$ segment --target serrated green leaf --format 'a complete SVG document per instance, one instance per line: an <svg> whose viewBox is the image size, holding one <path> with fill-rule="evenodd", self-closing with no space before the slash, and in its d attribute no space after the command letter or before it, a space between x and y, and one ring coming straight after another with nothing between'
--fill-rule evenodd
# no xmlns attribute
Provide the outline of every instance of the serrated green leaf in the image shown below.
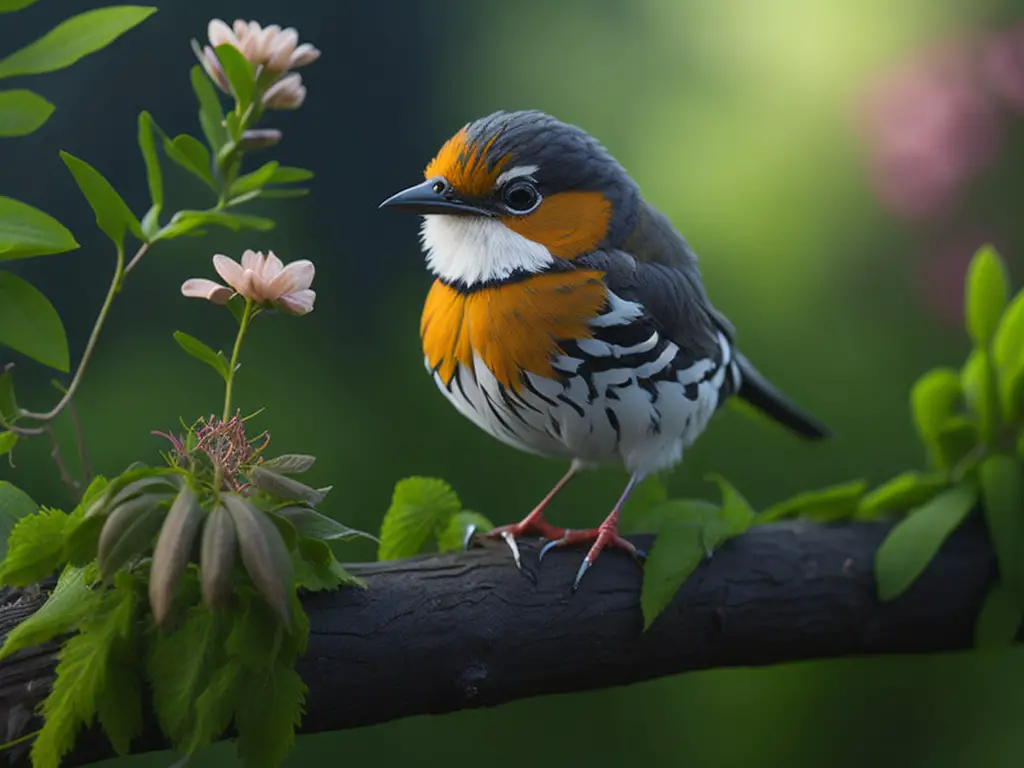
<svg viewBox="0 0 1024 768"><path fill-rule="evenodd" d="M120 36L155 12L156 8L133 6L112 6L88 11L66 19L40 38L0 61L0 78L16 75L37 74L55 71L69 66L85 56L106 47Z"/></svg>
<svg viewBox="0 0 1024 768"><path fill-rule="evenodd" d="M979 466L978 479L981 491L981 499L987 524L997 559L1001 581L1007 590L1016 597L1018 606L1024 607L1024 471L1019 460L1006 455L996 454L984 459Z"/></svg>
<svg viewBox="0 0 1024 768"><path fill-rule="evenodd" d="M703 560L706 552L700 527L681 523L669 524L655 541L644 565L641 601L645 632L657 617L669 604L681 586Z"/></svg>
<svg viewBox="0 0 1024 768"><path fill-rule="evenodd" d="M253 101L256 88L256 81L254 69L244 55L235 47L229 43L222 43L215 48L215 52L231 88L239 104L238 112L242 114Z"/></svg>
<svg viewBox="0 0 1024 768"><path fill-rule="evenodd" d="M38 506L28 495L8 481L0 481L0 563L6 558L8 550L8 541L15 526L24 518L36 512ZM0 449L0 454L4 453Z"/></svg>
<svg viewBox="0 0 1024 768"><path fill-rule="evenodd" d="M486 517L479 513L463 510L452 516L448 525L438 534L437 539L438 550L442 552L455 552L463 550L465 537L472 525L475 533L486 533L494 528L493 523Z"/></svg>
<svg viewBox="0 0 1024 768"><path fill-rule="evenodd" d="M153 207L147 216L158 216L163 206L164 198L162 173L157 153L154 132L154 123L152 117L148 111L143 111L139 114L138 123L138 143L146 169L148 186ZM155 213L151 212L155 209Z"/></svg>
<svg viewBox="0 0 1024 768"><path fill-rule="evenodd" d="M1006 587L997 581L990 589L977 618L974 629L974 643L977 648L991 648L1008 647L1013 644L1020 629L1024 615L1020 602Z"/></svg>
<svg viewBox="0 0 1024 768"><path fill-rule="evenodd" d="M10 272L0 271L0 346L6 346L52 368L67 373L70 366L68 344L64 327L54 307L42 293L28 282Z"/></svg>
<svg viewBox="0 0 1024 768"><path fill-rule="evenodd" d="M940 430L954 414L955 409L962 396L961 381L958 372L948 368L936 368L922 375L913 386L910 397L912 418L919 436L928 451L930 458L939 468L948 469L949 465L945 460L936 441L937 436Z"/></svg>
<svg viewBox="0 0 1024 768"><path fill-rule="evenodd" d="M954 487L936 496L895 525L877 550L875 560L875 572L879 598L884 601L892 600L904 592L926 568L947 538L961 523L977 501L977 491L971 486L964 485Z"/></svg>
<svg viewBox="0 0 1024 768"><path fill-rule="evenodd" d="M394 489L391 505L386 513L382 524L378 557L381 561L414 556L432 534L447 527L451 518L461 510L461 504L455 492L443 480L423 477L411 477L399 481Z"/></svg>
<svg viewBox="0 0 1024 768"><path fill-rule="evenodd" d="M817 490L803 492L776 504L763 511L757 518L759 524L796 516L820 522L834 521L852 517L856 511L859 503L867 487L866 480L857 480Z"/></svg>
<svg viewBox="0 0 1024 768"><path fill-rule="evenodd" d="M84 161L62 150L60 156L68 168L93 211L99 228L107 235L119 250L123 248L124 236L126 228L142 242L145 238L140 223L122 198L108 181L94 168Z"/></svg>
<svg viewBox="0 0 1024 768"><path fill-rule="evenodd" d="M342 585L349 586L366 587L365 582L348 573L338 562L329 546L322 540L304 537L298 540L298 548L292 555L296 586L311 591L333 590Z"/></svg>
<svg viewBox="0 0 1024 768"><path fill-rule="evenodd" d="M246 768L277 768L288 754L294 744L296 728L301 724L307 687L295 670L288 665L277 662L269 670L248 675L244 685L245 694L239 700L235 720L238 731L237 753Z"/></svg>
<svg viewBox="0 0 1024 768"><path fill-rule="evenodd" d="M49 215L33 207L8 197L0 196L0 261L28 258L65 252L79 248L79 244L65 227Z"/></svg>
<svg viewBox="0 0 1024 768"><path fill-rule="evenodd" d="M0 13L7 13L20 10L38 1L36 0L0 0Z"/></svg>
<svg viewBox="0 0 1024 768"><path fill-rule="evenodd" d="M105 683L98 692L96 700L96 715L102 729L117 755L124 757L131 753L131 741L141 733L143 725L142 715L143 711L142 689L138 669L138 639L135 635L122 633L112 641L109 648L108 667Z"/></svg>
<svg viewBox="0 0 1024 768"><path fill-rule="evenodd" d="M925 473L914 471L907 471L898 475L862 497L858 506L856 516L861 519L871 519L889 512L904 512L924 504L947 486L947 480L944 475L937 473Z"/></svg>
<svg viewBox="0 0 1024 768"><path fill-rule="evenodd" d="M230 376L230 364L223 352L216 352L204 343L188 334L181 331L175 331L173 335L175 340L182 349L191 356L213 368L222 378L226 382Z"/></svg>
<svg viewBox="0 0 1024 768"><path fill-rule="evenodd" d="M972 258L968 268L965 283L965 317L967 329L977 349L987 350L999 324L1000 319L1006 306L1008 294L1008 281L1004 264L994 247L989 244L979 249Z"/></svg>
<svg viewBox="0 0 1024 768"><path fill-rule="evenodd" d="M14 432L6 431L0 431L0 456L10 453L14 448L18 440L18 436Z"/></svg>
<svg viewBox="0 0 1024 768"><path fill-rule="evenodd" d="M268 183L275 184L293 183L310 179L314 177L314 173L309 170L297 167L285 166L278 166Z"/></svg>
<svg viewBox="0 0 1024 768"><path fill-rule="evenodd" d="M985 349L975 349L970 355L961 372L962 387L967 405L976 418L981 438L987 443L992 443L999 425L999 396L995 374L990 355Z"/></svg>
<svg viewBox="0 0 1024 768"><path fill-rule="evenodd" d="M174 629L157 631L153 637L147 662L147 670L152 689L153 705L163 732L179 747L189 746L189 753L208 744L215 734L197 736L204 728L198 720L196 701L210 684L220 646L224 642L223 623L215 622L213 613L204 606L197 606L189 609L183 621Z"/></svg>
<svg viewBox="0 0 1024 768"><path fill-rule="evenodd" d="M63 558L64 534L69 517L65 512L43 508L21 518L13 528L9 537L7 554L0 569L0 582L10 586L26 586L41 580L59 567Z"/></svg>
<svg viewBox="0 0 1024 768"><path fill-rule="evenodd" d="M0 137L8 137L29 135L42 127L54 111L54 105L32 91L23 89L0 91Z"/></svg>
<svg viewBox="0 0 1024 768"><path fill-rule="evenodd" d="M0 651L0 660L19 650L45 642L59 635L69 632L83 619L95 610L103 593L90 588L90 576L95 576L93 569L80 568L68 566L62 572L55 587L41 608L15 627L7 636Z"/></svg>
<svg viewBox="0 0 1024 768"><path fill-rule="evenodd" d="M243 690L246 671L240 661L229 656L211 673L208 683L191 706L195 708L193 729L189 740L178 745L178 750L190 755L211 743L222 734L231 722Z"/></svg>
<svg viewBox="0 0 1024 768"><path fill-rule="evenodd" d="M223 122L223 114L217 94L213 86L199 65L195 65L191 68L190 77L192 87L200 107L198 115L201 128L206 139L215 154L227 143L227 134Z"/></svg>
<svg viewBox="0 0 1024 768"><path fill-rule="evenodd" d="M735 488L723 477L717 474L711 474L706 479L717 484L722 495L722 505L718 514L727 527L727 532L731 535L735 535L744 531L753 523L756 513L739 491Z"/></svg>
<svg viewBox="0 0 1024 768"><path fill-rule="evenodd" d="M229 196L236 197L248 192L260 189L268 183L280 164L276 161L270 161L254 171L239 177L232 183L229 189Z"/></svg>
<svg viewBox="0 0 1024 768"><path fill-rule="evenodd" d="M297 505L293 505L273 510L275 514L281 516L292 524L300 535L321 540L336 540L343 541L353 538L362 537L377 541L377 537L367 532L349 527L307 506Z"/></svg>

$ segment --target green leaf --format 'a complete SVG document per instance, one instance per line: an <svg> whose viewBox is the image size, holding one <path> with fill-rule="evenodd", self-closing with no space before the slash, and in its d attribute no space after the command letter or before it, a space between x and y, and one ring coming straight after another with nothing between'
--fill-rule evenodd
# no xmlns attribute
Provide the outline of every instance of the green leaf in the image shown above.
<svg viewBox="0 0 1024 768"><path fill-rule="evenodd" d="M19 411L15 396L13 376L12 372L8 371L0 374L0 425L8 425L14 423L18 415Z"/></svg>
<svg viewBox="0 0 1024 768"><path fill-rule="evenodd" d="M934 443L936 454L939 458L940 467L949 468L958 468L963 475L969 467L959 466L980 444L980 436L977 424L971 418L958 414L949 418L935 436Z"/></svg>
<svg viewBox="0 0 1024 768"><path fill-rule="evenodd" d="M965 284L965 316L967 328L977 350L987 350L998 326L1007 302L1008 290L1008 281L1004 263L992 245L985 245L976 252L968 267Z"/></svg>
<svg viewBox="0 0 1024 768"><path fill-rule="evenodd" d="M861 498L857 511L856 517L863 519L871 519L889 512L904 512L924 504L945 488L948 481L943 474L908 471L898 475Z"/></svg>
<svg viewBox="0 0 1024 768"><path fill-rule="evenodd" d="M974 643L977 648L992 648L1007 647L1013 644L1019 631L1024 616L1019 600L998 581L991 588L979 613L974 630Z"/></svg>
<svg viewBox="0 0 1024 768"><path fill-rule="evenodd" d="M153 118L148 111L143 111L139 114L138 123L138 144L143 157L146 169L148 186L153 207L156 211L153 215L157 217L163 206L164 198L162 174L155 143Z"/></svg>
<svg viewBox="0 0 1024 768"><path fill-rule="evenodd" d="M63 571L53 591L41 608L19 624L9 633L0 650L0 660L21 649L40 644L66 633L94 611L103 593L90 588L90 581L87 569L68 566Z"/></svg>
<svg viewBox="0 0 1024 768"><path fill-rule="evenodd" d="M244 685L245 693L240 697L235 720L238 731L237 753L246 768L277 768L283 761L294 744L296 728L301 724L307 687L298 674L291 666L276 661L269 670L254 673L247 676Z"/></svg>
<svg viewBox="0 0 1024 768"><path fill-rule="evenodd" d="M114 188L102 175L86 162L61 150L60 156L74 177L76 182L95 214L97 225L112 241L119 250L123 248L124 234L126 226L139 241L145 240L140 223Z"/></svg>
<svg viewBox="0 0 1024 768"><path fill-rule="evenodd" d="M641 606L644 619L644 630L648 629L657 617L669 604L683 583L704 559L705 549L701 529L695 526L679 523L670 525L657 537L645 562L641 596Z"/></svg>
<svg viewBox="0 0 1024 768"><path fill-rule="evenodd" d="M876 552L875 571L879 598L884 601L892 600L904 592L924 570L947 538L961 523L977 501L977 491L971 486L964 485L954 487L940 494L910 514L893 527Z"/></svg>
<svg viewBox="0 0 1024 768"><path fill-rule="evenodd" d="M189 753L208 744L216 734L198 734L203 728L197 717L196 701L209 684L220 646L224 642L223 623L214 621L213 613L203 605L190 608L183 622L172 630L155 632L147 661L147 670L153 693L153 705L162 730L178 748L189 744Z"/></svg>
<svg viewBox="0 0 1024 768"><path fill-rule="evenodd" d="M0 61L0 78L16 75L37 74L55 71L69 66L85 56L106 47L120 36L155 12L156 8L133 6L112 6L84 12L66 19L42 37Z"/></svg>
<svg viewBox="0 0 1024 768"><path fill-rule="evenodd" d="M111 673L111 656L117 646L116 640L132 631L131 623L135 600L133 589L119 588L105 593L96 609L83 623L79 632L64 643L58 655L56 678L51 691L43 703L44 726L32 746L31 756L34 767L41 768L58 768L62 757L73 748L75 736L80 727L91 723L97 712L97 703L102 699L104 688L109 685Z"/></svg>
<svg viewBox="0 0 1024 768"><path fill-rule="evenodd" d="M394 489L391 505L385 515L382 525L378 558L382 561L414 556L433 532L442 530L448 525L451 518L461 510L461 504L455 492L443 480L423 477L411 477L399 481Z"/></svg>
<svg viewBox="0 0 1024 768"><path fill-rule="evenodd" d="M365 582L346 572L337 560L326 542L318 539L303 537L298 540L298 548L292 555L296 586L312 591L332 590L341 585L354 586L365 588Z"/></svg>
<svg viewBox="0 0 1024 768"><path fill-rule="evenodd" d="M166 135L162 135L163 147L169 158L177 164L194 175L201 180L214 191L219 191L213 176L210 153L207 148L195 138L187 134L177 135L172 141Z"/></svg>
<svg viewBox="0 0 1024 768"><path fill-rule="evenodd" d="M268 183L279 165L278 161L271 161L252 172L238 177L231 185L229 189L229 196L236 197L241 194L260 189Z"/></svg>
<svg viewBox="0 0 1024 768"><path fill-rule="evenodd" d="M682 522L699 527L711 525L718 517L720 511L717 505L702 499L671 499L656 505L635 520L629 529L635 532L643 532L660 534L672 524Z"/></svg>
<svg viewBox="0 0 1024 768"><path fill-rule="evenodd" d="M800 493L776 504L763 511L758 517L758 524L790 517L800 517L820 522L828 522L845 519L853 516L867 487L866 480L857 480L820 489Z"/></svg>
<svg viewBox="0 0 1024 768"><path fill-rule="evenodd" d="M226 382L230 375L230 364L223 352L215 352L209 346L188 334L181 331L175 331L173 335L175 340L184 351L190 355L213 368L222 378Z"/></svg>
<svg viewBox="0 0 1024 768"><path fill-rule="evenodd" d="M948 466L945 462L936 441L938 432L953 414L962 394L960 375L950 368L936 368L926 373L918 379L912 389L910 397L912 417L919 436L928 450L932 460L945 470Z"/></svg>
<svg viewBox="0 0 1024 768"><path fill-rule="evenodd" d="M117 755L124 757L130 754L132 740L141 733L143 724L142 715L143 710L142 691L136 661L138 643L136 638L121 637L110 645L109 667L105 684L99 691L96 702L97 719Z"/></svg>
<svg viewBox="0 0 1024 768"><path fill-rule="evenodd" d="M18 437L14 432L4 431L0 433L0 456L4 455L11 452L17 443Z"/></svg>
<svg viewBox="0 0 1024 768"><path fill-rule="evenodd" d="M1007 590L1016 597L1018 606L1024 607L1024 471L1019 460L1006 455L996 454L988 457L981 462L978 473L983 509L999 568L1001 580Z"/></svg>
<svg viewBox="0 0 1024 768"><path fill-rule="evenodd" d="M984 349L975 349L970 355L961 372L962 387L965 399L971 411L976 417L981 438L988 444L994 440L999 424L999 395L993 366L989 353Z"/></svg>
<svg viewBox="0 0 1024 768"><path fill-rule="evenodd" d="M58 314L47 298L28 282L10 272L0 271L0 346L6 346L52 368L67 373L70 367L68 344L64 328Z"/></svg>
<svg viewBox="0 0 1024 768"><path fill-rule="evenodd" d="M227 143L226 129L223 124L223 114L217 94L213 86L199 65L194 65L190 72L191 84L200 106L199 113L199 121L204 136L215 154Z"/></svg>
<svg viewBox="0 0 1024 768"><path fill-rule="evenodd" d="M275 170L268 183L273 184L278 184L291 183L308 180L314 177L314 173L309 170L297 167L285 166L278 166Z"/></svg>
<svg viewBox="0 0 1024 768"><path fill-rule="evenodd" d="M269 188L265 188L259 191L259 197L266 199L286 199L303 197L308 195L310 190L306 188L279 189Z"/></svg>
<svg viewBox="0 0 1024 768"><path fill-rule="evenodd" d="M251 104L255 96L256 84L255 73L250 63L240 51L229 43L222 43L215 48L215 53L222 67L234 94L240 106L239 112L244 113L245 109Z"/></svg>
<svg viewBox="0 0 1024 768"><path fill-rule="evenodd" d="M620 516L620 525L623 530L634 531L640 530L635 527L636 521L642 519L654 508L667 500L668 496L667 488L661 478L656 474L652 474L636 486L628 498Z"/></svg>
<svg viewBox="0 0 1024 768"><path fill-rule="evenodd" d="M275 224L273 220L262 217L232 213L225 211L196 211L186 210L177 212L163 229L158 232L154 239L168 239L179 236L206 224L214 224L236 231L243 229L253 229L264 231L274 228Z"/></svg>
<svg viewBox="0 0 1024 768"><path fill-rule="evenodd" d="M15 526L24 518L34 513L38 508L35 502L25 493L9 482L0 480L0 539L0 563L7 557L8 549L8 541ZM11 433L0 434L0 440L6 435ZM0 453L5 452L0 448Z"/></svg>
<svg viewBox="0 0 1024 768"><path fill-rule="evenodd" d="M493 523L483 515L472 511L461 511L451 517L449 524L438 534L437 541L439 552L455 552L463 550L465 538L470 526L475 526L475 532L486 533L494 528Z"/></svg>
<svg viewBox="0 0 1024 768"><path fill-rule="evenodd" d="M25 586L38 582L60 567L63 560L64 536L69 518L67 514L58 510L45 508L22 517L12 529L8 542L8 550L0 569L0 582L9 586Z"/></svg>
<svg viewBox="0 0 1024 768"><path fill-rule="evenodd" d="M35 257L65 252L81 247L69 231L57 221L42 211L8 197L0 196L0 261Z"/></svg>
<svg viewBox="0 0 1024 768"><path fill-rule="evenodd" d="M16 90L0 91L0 137L24 136L32 133L39 129L48 119L54 110L54 105L30 90L20 89Z"/></svg>
<svg viewBox="0 0 1024 768"><path fill-rule="evenodd" d="M1020 290L1015 296L1003 314L993 339L992 350L995 363L1001 371L1016 367L1018 362L1024 358L1024 290Z"/></svg>
<svg viewBox="0 0 1024 768"><path fill-rule="evenodd" d="M38 0L0 0L0 13L7 13L17 11L27 7Z"/></svg>
<svg viewBox="0 0 1024 768"><path fill-rule="evenodd" d="M744 497L730 484L721 476L717 474L710 474L706 479L717 484L722 495L722 506L719 514L727 526L727 532L732 536L743 532L748 529L755 519L755 512Z"/></svg>
<svg viewBox="0 0 1024 768"><path fill-rule="evenodd" d="M337 540L344 541L352 538L363 537L378 541L377 537L363 531L348 527L332 518L322 514L310 507L298 505L290 505L285 507L273 510L275 514L282 517L291 523L302 536L323 540Z"/></svg>

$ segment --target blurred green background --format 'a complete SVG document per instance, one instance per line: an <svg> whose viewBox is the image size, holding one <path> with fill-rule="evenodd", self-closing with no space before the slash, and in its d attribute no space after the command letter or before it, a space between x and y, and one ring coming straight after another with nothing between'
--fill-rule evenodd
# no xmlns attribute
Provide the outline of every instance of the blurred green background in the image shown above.
<svg viewBox="0 0 1024 768"><path fill-rule="evenodd" d="M0 143L0 190L59 217L83 245L81 250L15 265L53 300L68 327L74 358L80 353L112 268L112 253L56 153L62 148L92 163L112 181L140 216L148 206L143 165L135 146L136 115L147 108L166 131L199 134L188 76L191 36L204 41L210 16L292 25L325 54L302 74L310 93L300 111L271 115L286 139L265 157L316 170L312 197L275 204L278 228L267 234L214 231L204 239L161 244L144 260L117 304L78 401L94 469L110 474L165 447L149 433L220 409L221 393L213 374L177 349L170 332L180 328L218 347L230 344L231 320L207 304L181 298L177 288L187 276L213 276L209 257L219 251L236 258L248 247L316 261L317 308L310 316L261 324L247 342L237 394L244 412L263 406L273 450L316 453L315 481L336 486L322 508L350 525L377 530L395 481L412 473L445 477L467 505L500 522L517 520L543 495L565 467L512 451L478 430L447 405L423 370L416 330L429 279L418 249L416 220L375 210L381 199L416 180L439 145L465 122L495 109L539 108L583 127L601 139L695 246L711 296L736 324L744 351L779 385L836 429L836 440L815 447L725 412L669 479L673 493L714 497L705 473L722 472L759 507L809 487L862 477L873 484L924 462L907 414L908 387L930 365L960 365L969 349L960 321L963 269L975 247L992 240L1019 277L1024 233L1019 206L1024 158L1024 7L1004 0L864 0L858 3L770 0L739 4L669 0L450 1L178 1L104 51L28 85L58 105L53 118L34 136ZM567 695L300 739L288 765L449 763L512 766L647 764L701 766L1015 766L1024 762L1024 653L1014 652L792 664L769 669L712 671L595 693ZM592 526L607 513L626 477L605 470L571 486L550 511L556 523ZM43 503L66 502L43 441L26 442L0 471ZM2 21L0 52L9 52L92 2L44 0ZM22 404L38 409L54 401L49 373L18 359ZM208 204L203 187L172 170L178 207ZM215 747L192 764L232 765L231 748ZM372 558L373 547L354 543L338 553L348 560ZM163 754L120 761L124 765L169 765Z"/></svg>

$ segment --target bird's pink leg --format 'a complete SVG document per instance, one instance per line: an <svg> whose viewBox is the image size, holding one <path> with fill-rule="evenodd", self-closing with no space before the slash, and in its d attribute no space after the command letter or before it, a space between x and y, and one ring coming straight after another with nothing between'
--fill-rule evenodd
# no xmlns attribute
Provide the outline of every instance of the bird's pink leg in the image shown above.
<svg viewBox="0 0 1024 768"><path fill-rule="evenodd" d="M638 475L633 475L609 515L597 528L582 530L567 530L562 537L551 541L542 548L539 554L539 559L543 559L544 555L554 547L561 547L586 542L593 542L581 565L573 584L573 592L577 590L581 580L601 552L607 548L615 548L624 550L637 560L643 560L647 555L630 542L619 535L619 518L621 510L633 489L642 478Z"/></svg>
<svg viewBox="0 0 1024 768"><path fill-rule="evenodd" d="M544 510L551 501L580 470L580 466L574 461L566 473L528 515L519 522L514 524L499 526L485 534L485 538L503 538L512 552L517 567L521 568L521 558L516 538L531 534L536 534L545 539L557 539L563 537L566 533L565 529L552 526L544 517ZM472 529L466 537L467 547L472 534Z"/></svg>

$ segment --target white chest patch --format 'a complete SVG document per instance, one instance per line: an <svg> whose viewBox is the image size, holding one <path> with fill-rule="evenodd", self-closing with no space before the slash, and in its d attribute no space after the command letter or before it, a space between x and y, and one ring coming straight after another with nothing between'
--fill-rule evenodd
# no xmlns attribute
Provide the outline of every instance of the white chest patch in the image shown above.
<svg viewBox="0 0 1024 768"><path fill-rule="evenodd" d="M421 231L421 239L428 268L437 276L449 282L459 281L468 286L484 282L506 278L518 270L534 273L540 272L553 263L554 258L545 247L510 230L499 219L473 216L456 216L432 214L424 216Z"/></svg>

